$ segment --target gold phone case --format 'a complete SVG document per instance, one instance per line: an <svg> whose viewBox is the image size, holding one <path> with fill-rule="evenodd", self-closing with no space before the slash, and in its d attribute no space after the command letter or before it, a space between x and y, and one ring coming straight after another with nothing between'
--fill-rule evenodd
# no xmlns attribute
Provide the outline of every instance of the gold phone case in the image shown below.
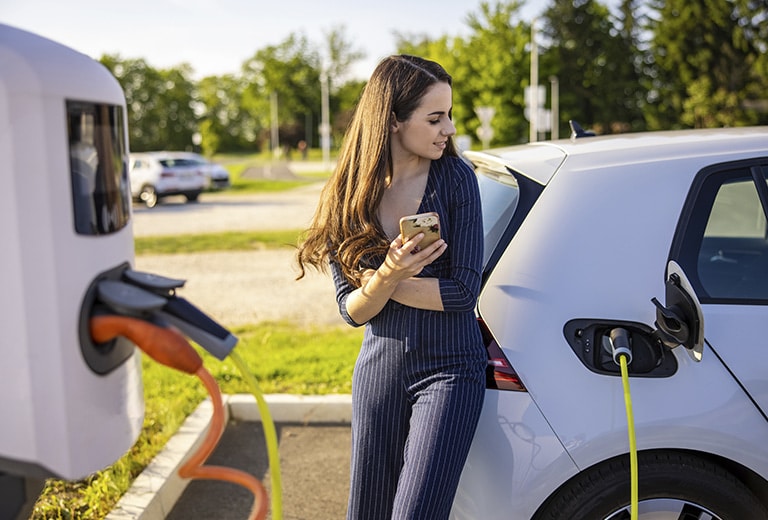
<svg viewBox="0 0 768 520"><path fill-rule="evenodd" d="M424 233L424 237L418 246L420 249L426 247L440 239L440 226L439 215L434 212L405 216L400 219L400 231L405 241L420 233Z"/></svg>

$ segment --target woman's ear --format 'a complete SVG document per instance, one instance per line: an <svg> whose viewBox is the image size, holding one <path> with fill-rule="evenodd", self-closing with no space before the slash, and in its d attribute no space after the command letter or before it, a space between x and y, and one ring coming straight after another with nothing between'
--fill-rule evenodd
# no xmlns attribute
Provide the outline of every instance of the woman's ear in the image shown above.
<svg viewBox="0 0 768 520"><path fill-rule="evenodd" d="M394 112L392 112L390 118L390 129L392 133L396 133L398 131L399 127L399 123L396 116Z"/></svg>

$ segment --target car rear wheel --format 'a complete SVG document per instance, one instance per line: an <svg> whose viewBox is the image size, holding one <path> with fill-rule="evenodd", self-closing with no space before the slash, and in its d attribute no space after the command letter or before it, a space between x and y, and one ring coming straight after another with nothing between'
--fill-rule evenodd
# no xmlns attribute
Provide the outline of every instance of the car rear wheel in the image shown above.
<svg viewBox="0 0 768 520"><path fill-rule="evenodd" d="M187 192L189 193L185 193L185 195L187 202L197 202L200 194L200 192Z"/></svg>
<svg viewBox="0 0 768 520"><path fill-rule="evenodd" d="M718 465L696 456L672 452L655 452L638 454L639 493L638 518L659 520L702 519L721 520L755 518L768 518L768 512L752 492L733 475ZM563 520L586 519L621 520L630 519L630 473L628 457L620 457L582 473L563 486L540 510L535 516L535 520Z"/></svg>
<svg viewBox="0 0 768 520"><path fill-rule="evenodd" d="M151 185L145 185L140 192L139 199L144 203L147 208L154 208L157 204L159 200L155 187Z"/></svg>

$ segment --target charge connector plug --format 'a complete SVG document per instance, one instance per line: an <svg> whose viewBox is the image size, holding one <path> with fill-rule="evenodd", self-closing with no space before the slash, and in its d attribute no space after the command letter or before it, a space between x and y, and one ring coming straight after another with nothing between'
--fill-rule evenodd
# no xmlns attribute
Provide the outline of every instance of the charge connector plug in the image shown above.
<svg viewBox="0 0 768 520"><path fill-rule="evenodd" d="M626 360L628 365L632 363L632 350L628 330L618 327L611 330L609 334L613 360L618 365L620 365L620 358L622 355L626 356Z"/></svg>

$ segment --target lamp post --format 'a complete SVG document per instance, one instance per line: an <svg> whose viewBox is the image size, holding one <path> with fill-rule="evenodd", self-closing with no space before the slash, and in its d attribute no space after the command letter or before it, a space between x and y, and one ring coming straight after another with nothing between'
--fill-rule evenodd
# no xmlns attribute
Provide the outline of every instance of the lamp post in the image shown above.
<svg viewBox="0 0 768 520"><path fill-rule="evenodd" d="M279 157L279 134L278 127L279 129L278 120L278 96L276 91L272 91L270 96L271 114L271 126L272 156L273 160Z"/></svg>
<svg viewBox="0 0 768 520"><path fill-rule="evenodd" d="M321 91L321 123L319 129L321 144L324 170L330 171L330 135L329 112L329 80L327 71L324 66L320 74Z"/></svg>
<svg viewBox="0 0 768 520"><path fill-rule="evenodd" d="M531 53L530 76L530 125L529 142L536 142L538 139L538 111L539 107L538 90L538 51L536 33L536 25L537 19L533 18L531 25Z"/></svg>

